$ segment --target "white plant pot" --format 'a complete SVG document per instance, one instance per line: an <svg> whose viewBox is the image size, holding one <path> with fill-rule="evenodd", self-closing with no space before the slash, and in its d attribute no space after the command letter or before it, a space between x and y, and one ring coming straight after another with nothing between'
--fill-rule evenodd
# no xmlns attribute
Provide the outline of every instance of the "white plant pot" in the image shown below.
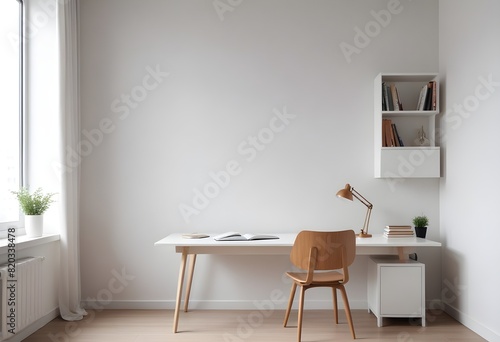
<svg viewBox="0 0 500 342"><path fill-rule="evenodd" d="M25 215L25 227L26 235L29 237L38 237L42 236L43 232L43 215Z"/></svg>

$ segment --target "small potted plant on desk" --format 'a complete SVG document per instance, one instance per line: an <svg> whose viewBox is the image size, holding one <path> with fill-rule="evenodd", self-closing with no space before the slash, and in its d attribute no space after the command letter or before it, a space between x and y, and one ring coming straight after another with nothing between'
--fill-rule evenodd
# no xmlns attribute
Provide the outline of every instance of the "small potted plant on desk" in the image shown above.
<svg viewBox="0 0 500 342"><path fill-rule="evenodd" d="M52 193L43 194L41 187L31 194L28 189L23 187L18 191L11 191L17 198L22 211L25 215L25 227L26 235L30 237L40 237L43 233L43 215L53 201L52 197L56 194Z"/></svg>
<svg viewBox="0 0 500 342"><path fill-rule="evenodd" d="M428 223L428 219L425 215L421 215L413 218L413 222L415 229L416 236L421 238L425 238L426 236L427 227Z"/></svg>

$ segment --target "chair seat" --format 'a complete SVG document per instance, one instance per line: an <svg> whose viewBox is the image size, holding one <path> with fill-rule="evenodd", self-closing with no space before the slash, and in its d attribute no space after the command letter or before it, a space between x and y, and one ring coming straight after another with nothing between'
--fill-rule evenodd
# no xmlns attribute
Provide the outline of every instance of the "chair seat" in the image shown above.
<svg viewBox="0 0 500 342"><path fill-rule="evenodd" d="M344 277L342 273L334 271L327 272L318 272L313 275L313 283L322 284L334 283L342 281ZM288 276L295 281L299 283L305 283L307 277L307 273L303 272L286 272L287 276Z"/></svg>

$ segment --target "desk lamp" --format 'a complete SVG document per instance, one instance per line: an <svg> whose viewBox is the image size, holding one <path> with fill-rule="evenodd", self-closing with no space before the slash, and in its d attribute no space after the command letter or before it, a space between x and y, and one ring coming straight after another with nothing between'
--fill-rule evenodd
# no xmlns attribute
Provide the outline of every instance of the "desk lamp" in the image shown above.
<svg viewBox="0 0 500 342"><path fill-rule="evenodd" d="M372 237L372 235L368 234L368 230L369 222L373 205L350 185L351 184L346 184L345 188L342 189L337 192L337 197L349 200L349 201L353 201L353 196L356 198L368 208L367 211L363 227L361 231L357 236L363 238Z"/></svg>

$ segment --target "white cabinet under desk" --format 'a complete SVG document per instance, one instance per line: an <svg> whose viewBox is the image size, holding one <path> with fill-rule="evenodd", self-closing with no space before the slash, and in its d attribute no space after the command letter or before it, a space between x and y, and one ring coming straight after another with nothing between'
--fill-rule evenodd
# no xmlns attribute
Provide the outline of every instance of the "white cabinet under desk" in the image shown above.
<svg viewBox="0 0 500 342"><path fill-rule="evenodd" d="M425 264L412 260L400 260L396 258L388 256L389 257L370 257L368 263L368 275L367 273L368 284L367 288L368 308L377 318L377 324L379 327L383 326L383 317L397 317L420 318L422 326L425 326Z"/></svg>

